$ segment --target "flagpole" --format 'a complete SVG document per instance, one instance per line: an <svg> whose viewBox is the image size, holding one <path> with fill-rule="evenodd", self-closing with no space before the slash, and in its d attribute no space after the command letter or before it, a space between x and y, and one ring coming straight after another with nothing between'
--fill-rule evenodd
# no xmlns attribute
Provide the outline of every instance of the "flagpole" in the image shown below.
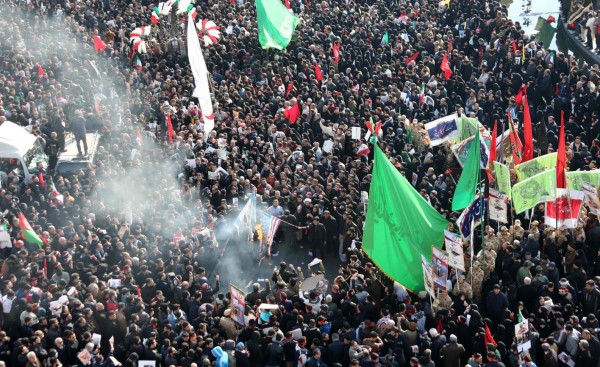
<svg viewBox="0 0 600 367"><path fill-rule="evenodd" d="M470 268L471 284L473 284L473 264L475 260L474 249L474 230L475 222L474 217L471 222L471 244L470 249L471 247L470 254L471 257Z"/></svg>
<svg viewBox="0 0 600 367"><path fill-rule="evenodd" d="M484 236L484 230L485 226L484 224L483 217L485 209L484 193L482 189L482 182L481 180L479 184L480 198L480 207L481 209L480 213L481 233L482 249L481 249L483 257L482 260L482 269L485 273L486 269L485 243ZM484 276L485 279L485 274Z"/></svg>

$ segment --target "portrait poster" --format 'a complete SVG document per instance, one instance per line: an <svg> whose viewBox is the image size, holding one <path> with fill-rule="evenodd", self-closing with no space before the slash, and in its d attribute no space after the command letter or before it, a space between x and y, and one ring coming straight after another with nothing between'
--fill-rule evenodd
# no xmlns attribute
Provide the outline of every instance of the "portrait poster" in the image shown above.
<svg viewBox="0 0 600 367"><path fill-rule="evenodd" d="M442 290L446 290L446 283L448 275L448 257L447 253L437 248L432 247L433 251L432 259L433 275L434 285Z"/></svg>
<svg viewBox="0 0 600 367"><path fill-rule="evenodd" d="M230 285L231 305L231 316L234 321L241 326L245 326L245 320L244 316L245 312L245 300L246 294L240 289L233 285Z"/></svg>

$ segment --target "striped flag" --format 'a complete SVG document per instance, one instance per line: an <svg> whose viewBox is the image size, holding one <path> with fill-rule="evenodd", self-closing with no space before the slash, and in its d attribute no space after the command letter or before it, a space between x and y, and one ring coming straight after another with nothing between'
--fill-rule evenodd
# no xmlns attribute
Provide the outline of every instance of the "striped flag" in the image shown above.
<svg viewBox="0 0 600 367"><path fill-rule="evenodd" d="M267 213L263 212L262 215L262 230L264 234L264 242L268 247L272 244L279 225L281 224L281 219L278 218Z"/></svg>

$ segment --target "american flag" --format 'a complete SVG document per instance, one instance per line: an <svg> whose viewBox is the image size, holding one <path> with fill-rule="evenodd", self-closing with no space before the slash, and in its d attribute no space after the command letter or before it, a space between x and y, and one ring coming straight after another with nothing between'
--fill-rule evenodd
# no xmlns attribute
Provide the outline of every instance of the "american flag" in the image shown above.
<svg viewBox="0 0 600 367"><path fill-rule="evenodd" d="M273 243L274 237L281 222L281 219L278 218L267 213L263 212L262 215L262 230L264 234L264 239L265 239L264 243L269 246Z"/></svg>

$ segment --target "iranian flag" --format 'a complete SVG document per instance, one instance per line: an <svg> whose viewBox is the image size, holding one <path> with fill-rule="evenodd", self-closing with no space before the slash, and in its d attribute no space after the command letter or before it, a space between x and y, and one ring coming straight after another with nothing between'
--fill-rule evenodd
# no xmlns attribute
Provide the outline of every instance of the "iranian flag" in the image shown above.
<svg viewBox="0 0 600 367"><path fill-rule="evenodd" d="M157 24L159 23L159 18L160 12L158 7L154 7L151 15L151 19L150 19L152 23L156 25Z"/></svg>
<svg viewBox="0 0 600 367"><path fill-rule="evenodd" d="M551 227L556 227L560 229L567 228L576 228L580 211L584 198L584 192L572 190L557 188L555 201L550 202L546 202L545 215L545 224Z"/></svg>
<svg viewBox="0 0 600 367"><path fill-rule="evenodd" d="M57 201L60 206L64 203L64 197L63 195L59 193L54 184L52 177L49 178L48 192L48 196L53 199Z"/></svg>
<svg viewBox="0 0 600 367"><path fill-rule="evenodd" d="M370 150L366 143L365 145L363 142L358 148L356 153L358 157L362 156L367 155L370 153Z"/></svg>
<svg viewBox="0 0 600 367"><path fill-rule="evenodd" d="M19 213L18 217L19 221L21 235L23 239L29 243L36 244L41 247L45 244L40 237L35 233L28 221L22 213Z"/></svg>

